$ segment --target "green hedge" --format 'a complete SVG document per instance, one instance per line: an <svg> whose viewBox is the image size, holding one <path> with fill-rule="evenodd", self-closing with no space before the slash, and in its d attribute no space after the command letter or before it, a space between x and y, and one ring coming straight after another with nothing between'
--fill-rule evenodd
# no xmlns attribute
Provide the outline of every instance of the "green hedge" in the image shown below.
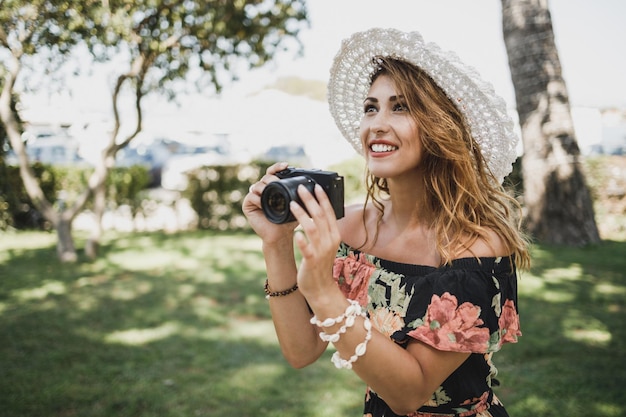
<svg viewBox="0 0 626 417"><path fill-rule="evenodd" d="M188 187L183 193L184 197L188 198L192 207L198 216L198 229L228 230L246 229L249 227L242 211L243 200L251 184L255 183L265 172L270 163L262 162L247 164L202 167L192 171L188 175Z"/></svg>
<svg viewBox="0 0 626 417"><path fill-rule="evenodd" d="M13 166L7 166L0 159L0 231L8 228L25 229L39 229L48 230L51 226L35 208L27 194L19 173L19 167ZM35 162L32 167L39 182L46 198L58 208L72 204L85 189L88 178L92 171L90 167L66 167L45 165ZM141 204L141 192L149 186L149 171L141 165L121 168L115 168L111 170L107 179L107 191L109 204L115 207L124 204L129 204L134 212Z"/></svg>
<svg viewBox="0 0 626 417"><path fill-rule="evenodd" d="M5 165L4 161L0 160L0 230L5 230L10 227L21 229L47 229L51 226L44 220L42 215L36 210L27 194L19 173L19 167ZM51 201L55 201L57 189L57 179L55 173L43 164L35 163L32 168L39 181L45 197Z"/></svg>

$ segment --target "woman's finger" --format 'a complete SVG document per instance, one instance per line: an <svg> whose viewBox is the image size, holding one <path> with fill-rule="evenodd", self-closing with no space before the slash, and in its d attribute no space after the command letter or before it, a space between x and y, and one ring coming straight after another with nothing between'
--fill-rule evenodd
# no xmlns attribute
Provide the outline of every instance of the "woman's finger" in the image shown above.
<svg viewBox="0 0 626 417"><path fill-rule="evenodd" d="M286 162L277 162L266 169L266 174L272 176L278 172L284 170L288 167L288 163Z"/></svg>

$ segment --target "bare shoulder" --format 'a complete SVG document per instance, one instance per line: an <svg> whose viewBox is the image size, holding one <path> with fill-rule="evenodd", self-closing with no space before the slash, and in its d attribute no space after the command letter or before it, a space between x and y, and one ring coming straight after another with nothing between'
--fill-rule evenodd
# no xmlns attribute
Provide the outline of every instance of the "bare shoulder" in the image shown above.
<svg viewBox="0 0 626 417"><path fill-rule="evenodd" d="M365 229L363 221L364 208L362 204L353 204L345 207L344 212L344 218L339 219L338 223L340 234L342 238L342 241L351 246L358 247L365 237Z"/></svg>
<svg viewBox="0 0 626 417"><path fill-rule="evenodd" d="M497 233L490 229L485 229L485 237L477 239L471 246L462 252L460 257L497 257L510 255L509 251L505 242Z"/></svg>

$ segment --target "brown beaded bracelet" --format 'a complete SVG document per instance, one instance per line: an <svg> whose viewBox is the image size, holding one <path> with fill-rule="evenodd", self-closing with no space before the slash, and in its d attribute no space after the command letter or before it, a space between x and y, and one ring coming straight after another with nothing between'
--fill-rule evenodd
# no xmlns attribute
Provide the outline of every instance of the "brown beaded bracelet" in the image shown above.
<svg viewBox="0 0 626 417"><path fill-rule="evenodd" d="M268 299L271 297L276 297L285 296L290 294L294 292L298 289L298 287L297 283L292 287L286 290L274 292L270 291L268 279L266 279L264 287L264 291L266 295L266 299Z"/></svg>

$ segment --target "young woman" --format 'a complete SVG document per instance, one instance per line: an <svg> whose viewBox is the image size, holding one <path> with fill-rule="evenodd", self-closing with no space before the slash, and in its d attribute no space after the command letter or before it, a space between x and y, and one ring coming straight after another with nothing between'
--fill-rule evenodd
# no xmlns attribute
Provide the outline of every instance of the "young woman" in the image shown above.
<svg viewBox="0 0 626 417"><path fill-rule="evenodd" d="M346 207L345 217L337 221L327 195L318 185L312 194L302 187L298 191L302 206L292 201L290 208L297 221L279 225L269 222L262 213L260 195L267 184L278 179L275 174L288 166L278 162L251 188L243 206L250 224L262 240L268 278L265 287L280 346L290 365L301 368L316 361L331 342L337 350L332 359L335 366L352 370L367 384L364 416L504 416L508 415L492 390L496 370L490 358L505 342L516 342L520 333L517 309L517 269L529 266L528 245L516 222L517 204L500 185L515 158L516 139L503 101L473 71L432 44L425 44L418 32L404 33L395 30L371 29L344 41L331 70L329 101L332 114L342 134L367 161L367 198L364 204ZM296 265L293 241L302 255L301 265ZM298 223L302 232L293 232Z"/></svg>

